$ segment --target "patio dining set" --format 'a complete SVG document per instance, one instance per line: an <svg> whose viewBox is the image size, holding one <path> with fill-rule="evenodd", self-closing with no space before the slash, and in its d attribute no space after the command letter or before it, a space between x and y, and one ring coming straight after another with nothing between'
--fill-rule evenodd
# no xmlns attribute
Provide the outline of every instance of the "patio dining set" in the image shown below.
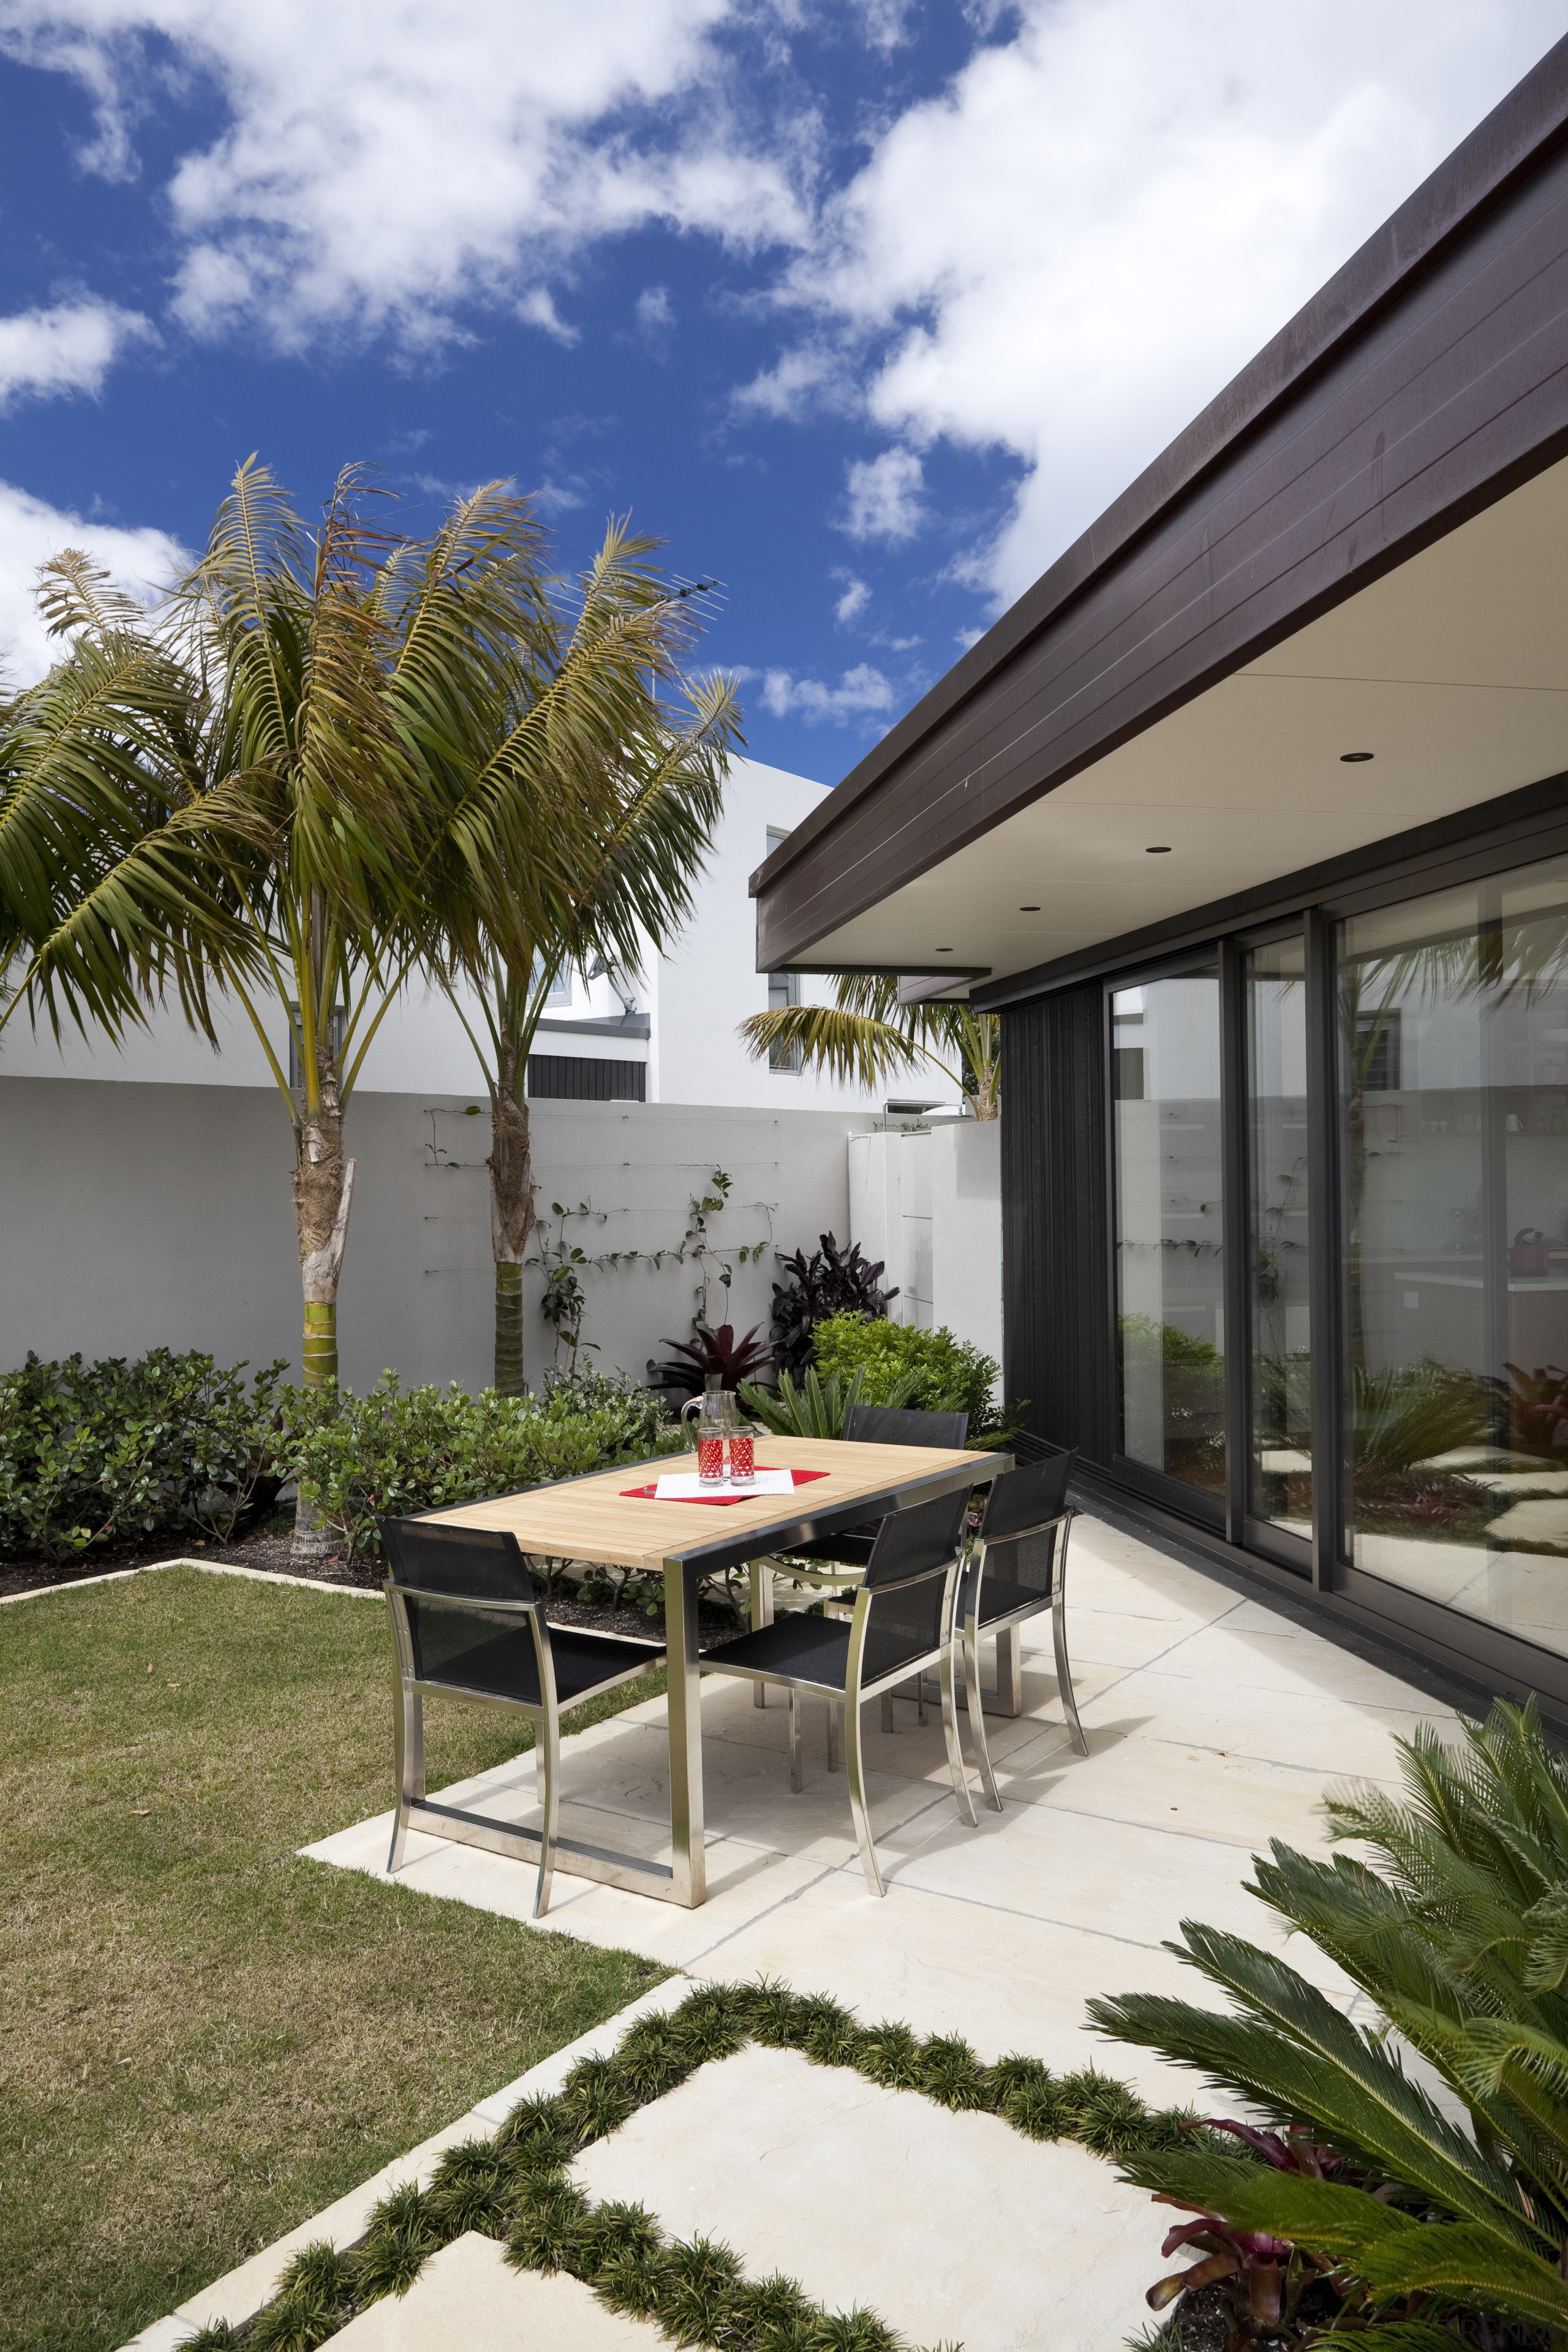
<svg viewBox="0 0 1568 2352"><path fill-rule="evenodd" d="M1020 1626L1047 1611L1052 1619L1058 1693L1075 1748L1087 1753L1073 1696L1066 1640L1065 1571L1072 1512L1065 1498L1075 1455L1054 1451L1031 1463L966 1447L966 1416L859 1405L850 1407L842 1439L769 1438L766 1491L691 1496L693 1458L600 1472L463 1506L381 1522L396 1667L394 1726L397 1804L388 1868L401 1867L410 1830L489 1849L537 1869L533 1916L547 1910L555 1868L694 1907L706 1899L700 1676L711 1674L752 1682L759 1706L771 1687L785 1695L791 1790L802 1790L804 1703L826 1700L830 1769L840 1727L855 1836L868 1888L886 1892L868 1813L862 1706L879 1699L884 1730L893 1730L895 1699L911 1700L923 1722L934 1683L959 1819L978 1825L960 1726L961 1702L985 1804L1003 1810L985 1733L984 1706L1014 1716L1022 1708ZM561 1714L637 1677L667 1663L670 1821L669 1861L609 1850L561 1832ZM533 1726L540 1819L536 1829L441 1801L426 1794L423 1699L434 1693L518 1713ZM531 1562L553 1556L663 1575L666 1640L661 1643L550 1621L544 1585ZM750 1629L700 1651L699 1593L707 1579L740 1569L750 1571ZM996 1642L996 1685L982 1694L979 1644ZM795 1604L774 1611L781 1580Z"/></svg>

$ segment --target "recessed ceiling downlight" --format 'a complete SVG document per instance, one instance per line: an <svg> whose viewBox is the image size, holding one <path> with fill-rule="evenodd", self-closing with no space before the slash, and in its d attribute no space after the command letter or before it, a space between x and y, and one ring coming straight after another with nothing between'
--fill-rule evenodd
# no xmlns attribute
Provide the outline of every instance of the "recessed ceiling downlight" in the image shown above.
<svg viewBox="0 0 1568 2352"><path fill-rule="evenodd" d="M1372 761L1375 756L1372 751L1360 751L1347 752L1340 756L1341 763L1349 764L1361 763Z"/></svg>
<svg viewBox="0 0 1568 2352"><path fill-rule="evenodd" d="M1160 855L1172 854L1171 845L1155 845L1147 846L1145 854L1153 855Z"/></svg>
<svg viewBox="0 0 1568 2352"><path fill-rule="evenodd" d="M1041 908L1038 904L1021 906L1017 911L1026 912L1040 911Z"/></svg>

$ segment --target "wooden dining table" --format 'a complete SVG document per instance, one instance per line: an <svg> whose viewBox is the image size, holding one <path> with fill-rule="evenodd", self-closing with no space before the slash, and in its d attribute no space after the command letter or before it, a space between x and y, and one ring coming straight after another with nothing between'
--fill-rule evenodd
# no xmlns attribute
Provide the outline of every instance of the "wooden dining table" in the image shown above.
<svg viewBox="0 0 1568 2352"><path fill-rule="evenodd" d="M697 1470L696 1454L661 1457L421 1515L427 1522L510 1531L525 1553L624 1567L664 1578L668 1661L671 1861L667 1864L561 1838L556 1867L695 1908L706 1898L704 1804L699 1684L698 1597L703 1580L784 1551L801 1550L857 1525L987 1482L1014 1465L1003 1453L793 1438L758 1438L757 1466L807 1474L792 1493L662 1502L637 1492L667 1475Z"/></svg>

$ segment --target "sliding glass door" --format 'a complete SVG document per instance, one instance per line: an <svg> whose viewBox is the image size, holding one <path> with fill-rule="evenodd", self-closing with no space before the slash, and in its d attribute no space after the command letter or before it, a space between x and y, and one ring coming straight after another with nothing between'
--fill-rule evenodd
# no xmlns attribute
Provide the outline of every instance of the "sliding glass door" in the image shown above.
<svg viewBox="0 0 1568 2352"><path fill-rule="evenodd" d="M1354 1568L1556 1652L1568 1654L1568 860L1555 860L1355 918L1342 926L1339 982L1343 1255L1343 1380L1349 1446L1345 1548Z"/></svg>
<svg viewBox="0 0 1568 2352"><path fill-rule="evenodd" d="M1115 1300L1121 1450L1125 1462L1178 1483L1203 1517L1218 1516L1226 1487L1219 968L1213 959L1112 992L1111 1003L1115 1192Z"/></svg>

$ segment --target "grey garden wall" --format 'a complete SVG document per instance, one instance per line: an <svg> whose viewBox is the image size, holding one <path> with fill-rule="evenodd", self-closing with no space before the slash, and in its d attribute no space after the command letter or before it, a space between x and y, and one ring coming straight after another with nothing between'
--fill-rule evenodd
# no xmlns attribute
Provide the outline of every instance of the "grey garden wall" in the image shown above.
<svg viewBox="0 0 1568 2352"><path fill-rule="evenodd" d="M291 1139L275 1095L256 1087L0 1077L0 1366L16 1365L27 1353L135 1356L158 1344L209 1349L222 1360L298 1358L301 1311L290 1188ZM848 1234L847 1138L871 1122L850 1113L544 1100L531 1107L540 1205L592 1203L593 1220L574 1219L570 1236L590 1255L679 1244L690 1201L719 1168L733 1178L730 1207L711 1223L716 1242L732 1255L740 1245L763 1244L760 1261L737 1266L729 1301L716 1282L710 1294L710 1319L767 1324L777 1248L812 1247L820 1230ZM489 1379L493 1283L488 1214L488 1118L465 1115L470 1097L364 1092L351 1106L347 1137L358 1167L349 1244L340 1297L341 1371L359 1390L392 1366L407 1378L480 1386ZM659 1272L640 1265L583 1272L593 1363L638 1372L664 1336L688 1337L700 1267L668 1261ZM534 1307L543 1278L528 1270L527 1370L534 1381L552 1360L552 1338Z"/></svg>

